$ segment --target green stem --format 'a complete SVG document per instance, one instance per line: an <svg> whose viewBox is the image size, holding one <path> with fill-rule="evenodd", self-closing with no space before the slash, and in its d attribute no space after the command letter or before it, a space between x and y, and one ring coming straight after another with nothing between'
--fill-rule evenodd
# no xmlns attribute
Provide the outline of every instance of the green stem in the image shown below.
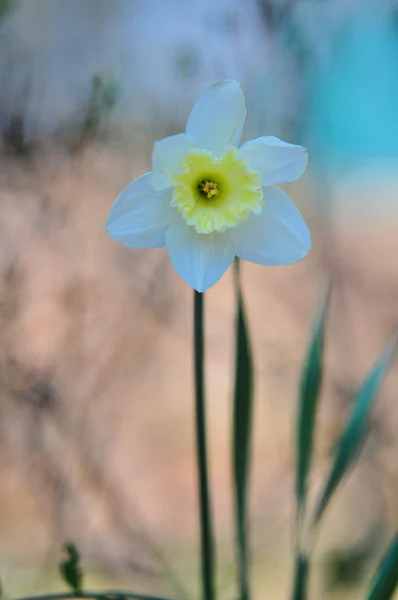
<svg viewBox="0 0 398 600"><path fill-rule="evenodd" d="M196 405L195 409L197 466L198 476L201 544L201 567L203 591L203 600L215 600L214 565L215 561L213 528L210 498L207 461L206 426L205 397L204 358L204 295L194 291L194 357Z"/></svg>

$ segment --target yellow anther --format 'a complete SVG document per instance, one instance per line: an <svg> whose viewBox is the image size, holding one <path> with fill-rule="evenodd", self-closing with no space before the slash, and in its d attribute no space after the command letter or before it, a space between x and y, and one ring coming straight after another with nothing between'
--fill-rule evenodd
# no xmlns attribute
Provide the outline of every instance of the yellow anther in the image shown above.
<svg viewBox="0 0 398 600"><path fill-rule="evenodd" d="M205 195L207 195L207 198L210 199L214 196L218 195L219 191L216 183L212 181L204 181L199 184L199 188L201 192Z"/></svg>

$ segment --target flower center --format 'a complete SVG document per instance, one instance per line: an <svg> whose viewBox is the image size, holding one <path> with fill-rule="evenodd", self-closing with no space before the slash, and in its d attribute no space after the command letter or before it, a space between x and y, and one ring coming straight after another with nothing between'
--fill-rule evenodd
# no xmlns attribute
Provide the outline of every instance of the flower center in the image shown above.
<svg viewBox="0 0 398 600"><path fill-rule="evenodd" d="M214 232L224 232L227 228L235 227L248 218L251 213L258 214L262 211L263 201L262 181L260 173L249 168L245 160L239 157L238 150L234 147L228 146L222 157L215 157L208 151L195 149L186 154L181 163L180 168L172 177L173 193L171 205L177 208L187 224L194 227L198 233L208 234Z"/></svg>
<svg viewBox="0 0 398 600"><path fill-rule="evenodd" d="M219 194L217 183L212 181L206 181L202 180L198 185L198 189L200 193L201 193L209 199Z"/></svg>

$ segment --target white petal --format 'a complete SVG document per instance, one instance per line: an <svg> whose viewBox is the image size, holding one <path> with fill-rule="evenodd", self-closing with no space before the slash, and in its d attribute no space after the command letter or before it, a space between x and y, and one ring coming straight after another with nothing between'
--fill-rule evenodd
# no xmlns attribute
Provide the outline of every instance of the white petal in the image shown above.
<svg viewBox="0 0 398 600"><path fill-rule="evenodd" d="M246 158L251 169L259 171L261 173L263 181L263 186L267 186L296 180L303 174L308 162L308 156L305 148L301 146L288 143L272 136L262 137L247 142L240 148L239 153L242 157Z"/></svg>
<svg viewBox="0 0 398 600"><path fill-rule="evenodd" d="M241 85L233 80L226 80L209 87L198 99L192 109L187 122L186 131L195 141L199 148L211 151L217 156L222 156L227 144L238 146L246 117L246 108L244 95Z"/></svg>
<svg viewBox="0 0 398 600"><path fill-rule="evenodd" d="M124 189L115 201L108 217L106 225L106 230L111 237L127 246L135 248L143 248L162 247L165 242L165 233L168 227L178 218L178 214L170 205L172 194L171 189L156 191L151 185L151 173L146 173Z"/></svg>
<svg viewBox="0 0 398 600"><path fill-rule="evenodd" d="M242 259L258 264L272 266L294 263L304 258L311 249L311 236L306 223L296 207L285 192L277 188L266 188L264 192L265 205L260 215L253 215L246 221L237 227L231 230L235 243L236 254Z"/></svg>
<svg viewBox="0 0 398 600"><path fill-rule="evenodd" d="M171 226L166 232L166 245L172 265L179 275L193 288L199 292L204 292L219 280L230 265L235 255L234 249L229 238L229 233L198 234L194 228L187 225L182 221Z"/></svg>
<svg viewBox="0 0 398 600"><path fill-rule="evenodd" d="M179 169L182 159L188 152L196 147L195 143L190 136L185 133L183 133L167 137L155 143L152 158L152 184L155 189L163 189L170 186L169 176Z"/></svg>

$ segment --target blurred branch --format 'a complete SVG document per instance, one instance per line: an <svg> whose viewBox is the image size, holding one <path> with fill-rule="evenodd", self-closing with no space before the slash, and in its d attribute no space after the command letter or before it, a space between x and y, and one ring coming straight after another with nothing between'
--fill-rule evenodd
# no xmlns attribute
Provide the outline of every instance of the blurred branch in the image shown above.
<svg viewBox="0 0 398 600"><path fill-rule="evenodd" d="M291 17L292 10L293 6L293 0L285 0L285 2L280 2L278 7L276 2L272 0L260 0L259 2L261 11L263 15L264 19L271 30L275 31Z"/></svg>
<svg viewBox="0 0 398 600"><path fill-rule="evenodd" d="M117 101L117 89L115 84L112 80L108 80L103 74L95 74L92 79L91 91L87 109L79 139L74 150L79 150L84 146L87 141L96 137L103 121L111 112L115 106Z"/></svg>

